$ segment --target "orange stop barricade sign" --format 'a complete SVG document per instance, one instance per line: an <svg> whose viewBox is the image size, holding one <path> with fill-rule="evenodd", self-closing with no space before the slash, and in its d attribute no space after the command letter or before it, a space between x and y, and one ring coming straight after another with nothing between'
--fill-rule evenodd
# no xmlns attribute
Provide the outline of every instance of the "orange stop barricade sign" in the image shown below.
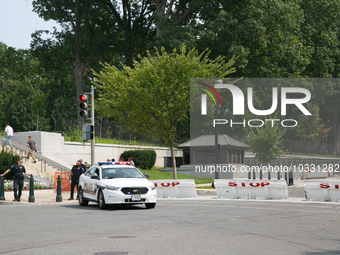
<svg viewBox="0 0 340 255"><path fill-rule="evenodd" d="M61 180L61 191L70 191L71 187L71 179L70 177L72 173L71 171L66 171L68 172L54 172L52 186L56 191L57 189L57 183L58 177L60 174ZM75 187L76 192L77 191L77 187Z"/></svg>

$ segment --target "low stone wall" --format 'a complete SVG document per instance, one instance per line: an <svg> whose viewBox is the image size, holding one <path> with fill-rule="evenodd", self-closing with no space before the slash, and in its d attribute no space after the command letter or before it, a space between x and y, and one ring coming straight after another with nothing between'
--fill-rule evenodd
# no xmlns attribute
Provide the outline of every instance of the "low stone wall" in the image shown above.
<svg viewBox="0 0 340 255"><path fill-rule="evenodd" d="M28 136L31 135L33 140L36 142L39 152L41 152L43 156L70 164L70 167L75 164L77 160L81 158L85 162L91 163L91 143L65 142L63 136L59 133L55 133L39 131L32 131L30 132L16 132L11 140L22 145L26 146L28 140ZM119 156L126 150L148 150L150 149L155 151L157 156L155 166L160 167L164 167L164 157L170 157L171 155L170 148L164 147L140 146L125 145L105 144L95 144L95 163L105 161L108 159L112 159L119 160ZM183 157L182 150L175 149L175 157Z"/></svg>

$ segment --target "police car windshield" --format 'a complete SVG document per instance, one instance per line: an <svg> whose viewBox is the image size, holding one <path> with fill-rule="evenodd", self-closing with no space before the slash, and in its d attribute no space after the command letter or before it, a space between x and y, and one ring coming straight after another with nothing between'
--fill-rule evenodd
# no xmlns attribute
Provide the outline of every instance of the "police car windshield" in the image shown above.
<svg viewBox="0 0 340 255"><path fill-rule="evenodd" d="M123 178L145 178L138 169L134 168L106 168L102 169L102 178L104 179Z"/></svg>

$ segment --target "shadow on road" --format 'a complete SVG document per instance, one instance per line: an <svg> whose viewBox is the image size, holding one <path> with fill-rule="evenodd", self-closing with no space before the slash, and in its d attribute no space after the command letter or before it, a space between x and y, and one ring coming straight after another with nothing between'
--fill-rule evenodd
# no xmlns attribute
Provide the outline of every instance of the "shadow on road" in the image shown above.
<svg viewBox="0 0 340 255"><path fill-rule="evenodd" d="M126 211L133 210L142 210L147 209L144 204L140 204L142 205L108 205L106 211L121 211L128 210ZM89 203L89 205L87 206L81 206L78 204L68 204L62 205L62 207L75 209L82 210L101 210L97 204L93 203Z"/></svg>

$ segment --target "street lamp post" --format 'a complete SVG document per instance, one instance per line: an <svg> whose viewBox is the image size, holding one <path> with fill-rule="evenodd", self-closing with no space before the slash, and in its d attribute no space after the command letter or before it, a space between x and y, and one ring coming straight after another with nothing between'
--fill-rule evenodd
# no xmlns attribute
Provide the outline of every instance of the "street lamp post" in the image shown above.
<svg viewBox="0 0 340 255"><path fill-rule="evenodd" d="M218 136L218 127L215 123L215 179L219 179L219 173L217 168L219 163L219 153L220 155L219 151ZM215 118L216 120L218 116L217 111L217 106L215 106Z"/></svg>

